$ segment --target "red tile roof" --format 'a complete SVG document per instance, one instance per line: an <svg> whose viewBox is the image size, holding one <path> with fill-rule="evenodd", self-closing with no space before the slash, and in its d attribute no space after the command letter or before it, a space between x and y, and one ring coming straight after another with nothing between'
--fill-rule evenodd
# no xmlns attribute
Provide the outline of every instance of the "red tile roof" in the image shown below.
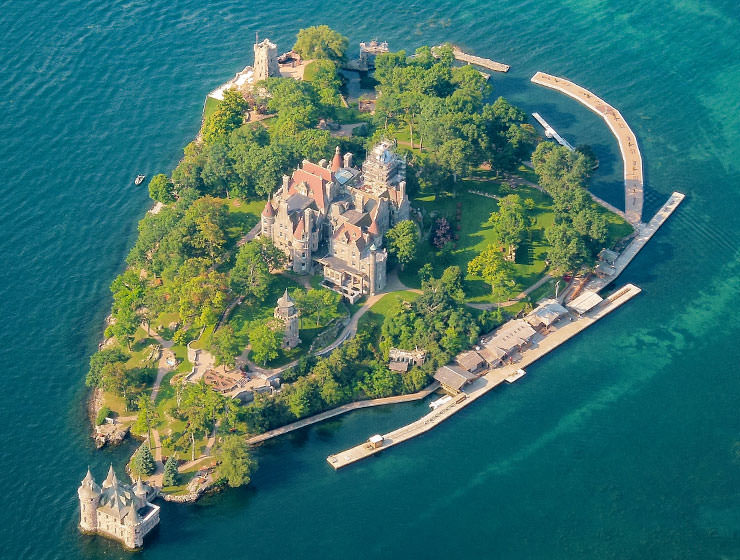
<svg viewBox="0 0 740 560"><path fill-rule="evenodd" d="M304 162L304 169L296 169L293 173L289 187L289 194L293 194L298 191L294 188L301 183L306 183L319 209L324 212L326 205L326 188L325 190L326 181L323 177L312 173L305 169L307 162ZM314 167L321 169L318 165Z"/></svg>

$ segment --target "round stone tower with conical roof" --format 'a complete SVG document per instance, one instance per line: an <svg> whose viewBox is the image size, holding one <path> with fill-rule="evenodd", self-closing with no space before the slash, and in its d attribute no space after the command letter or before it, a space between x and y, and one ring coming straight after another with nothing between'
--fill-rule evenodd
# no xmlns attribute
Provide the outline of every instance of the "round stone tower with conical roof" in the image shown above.
<svg viewBox="0 0 740 560"><path fill-rule="evenodd" d="M261 236L268 239L272 239L272 235L273 227L275 220L275 210L273 206L270 198L268 196L268 199L261 215Z"/></svg>
<svg viewBox="0 0 740 560"><path fill-rule="evenodd" d="M78 489L78 494L80 505L80 528L86 532L93 532L97 531L97 510L101 495L101 489L95 482L88 467L87 473Z"/></svg>
<svg viewBox="0 0 740 560"><path fill-rule="evenodd" d="M283 322L284 326L284 330L283 347L288 348L292 348L300 344L299 331L299 314L294 301L289 295L286 289L283 295L278 301L273 316Z"/></svg>

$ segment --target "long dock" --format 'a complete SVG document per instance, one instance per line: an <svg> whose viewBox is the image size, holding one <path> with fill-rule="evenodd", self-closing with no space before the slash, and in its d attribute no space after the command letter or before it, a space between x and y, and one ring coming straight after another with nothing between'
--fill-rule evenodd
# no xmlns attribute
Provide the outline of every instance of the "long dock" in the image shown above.
<svg viewBox="0 0 740 560"><path fill-rule="evenodd" d="M453 46L453 55L456 60L498 72L509 72L510 66L493 60L473 55L466 53L456 46ZM440 45L432 48L432 52L434 55L434 50L440 47Z"/></svg>
<svg viewBox="0 0 740 560"><path fill-rule="evenodd" d="M519 369L526 367L584 330L640 293L640 288L631 284L627 284L588 313L559 327L553 332L535 339L532 346L522 352L521 359L515 364L507 365L491 370L468 385L450 401L416 421L384 435L381 442L377 446L367 442L327 457L328 463L335 469L341 468L424 433L450 417L517 373Z"/></svg>
<svg viewBox="0 0 740 560"><path fill-rule="evenodd" d="M623 159L624 167L625 199L625 214L629 222L635 226L641 223L643 203L643 170L641 156L636 137L618 110L613 107L600 98L584 88L566 79L554 76L538 71L530 80L534 83L556 90L578 101L602 117L605 121L617 139Z"/></svg>
<svg viewBox="0 0 740 560"><path fill-rule="evenodd" d="M597 292L616 279L639 252L671 215L685 198L685 194L678 192L673 192L666 203L664 204L647 224L640 224L636 226L636 235L630 243L619 255L614 264L614 273L606 278L595 278L588 282L584 289Z"/></svg>
<svg viewBox="0 0 740 560"><path fill-rule="evenodd" d="M539 113L535 112L536 113L532 113L533 116L544 129L546 137L550 138L554 138L559 144L565 147L571 151L574 151L574 147L566 140L559 135L556 130L549 125Z"/></svg>

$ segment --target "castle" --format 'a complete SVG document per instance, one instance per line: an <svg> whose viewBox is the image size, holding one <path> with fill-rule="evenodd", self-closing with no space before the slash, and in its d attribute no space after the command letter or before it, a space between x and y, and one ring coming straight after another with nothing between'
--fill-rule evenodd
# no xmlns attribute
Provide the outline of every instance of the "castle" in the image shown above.
<svg viewBox="0 0 740 560"><path fill-rule="evenodd" d="M383 247L383 237L387 230L400 221L408 219L410 206L406 191L406 161L394 152L392 143L386 140L379 143L369 152L361 170L352 165L353 156L349 153L342 155L338 146L331 162L324 160L314 163L307 160L289 176L284 175L281 186L266 204L261 217L261 235L271 239L288 257L289 265L295 273L311 273L316 265L321 267L324 279L323 285L340 293L353 303L365 294L373 294L383 289L386 281L387 252Z"/></svg>
<svg viewBox="0 0 740 560"><path fill-rule="evenodd" d="M266 79L269 77L277 77L281 76L278 64L277 45L273 43L268 39L265 39L261 42L254 43L254 75L253 84Z"/></svg>
<svg viewBox="0 0 740 560"><path fill-rule="evenodd" d="M106 478L101 487L96 484L89 469L78 490L80 505L80 528L83 532L96 533L118 540L131 550L142 547L144 538L159 522L160 507L148 501L154 491L139 479L133 487L129 485L119 482L111 465Z"/></svg>

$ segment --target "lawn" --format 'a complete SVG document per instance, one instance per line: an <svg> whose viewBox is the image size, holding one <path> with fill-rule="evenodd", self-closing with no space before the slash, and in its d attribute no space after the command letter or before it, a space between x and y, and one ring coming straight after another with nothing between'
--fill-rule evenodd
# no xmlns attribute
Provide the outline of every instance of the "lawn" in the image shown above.
<svg viewBox="0 0 740 560"><path fill-rule="evenodd" d="M494 303L490 293L490 287L479 277L467 274L467 264L489 244L497 241L491 226L487 224L490 214L498 209L496 199L468 192L472 190L496 196L518 194L523 200L532 199L536 205L530 214L535 220L534 226L529 229L525 238L518 248L514 265L514 277L515 285L509 295L515 295L535 283L545 272L545 261L549 248L544 233L554 220L551 198L536 188L524 185L504 190L492 171L478 169L472 177L461 180L457 196L444 195L438 196L422 193L411 200L412 206L421 209L424 215L423 232L427 233L437 218L446 217L458 239L453 241L447 253L438 251L432 246L428 238L421 239L416 260L399 273L400 279L408 286L417 288L421 285L416 271L426 263L432 263L436 277L448 266L458 265L465 275L465 289L469 301ZM594 207L606 217L609 236L605 246L610 247L632 232L632 227L619 216L594 203Z"/></svg>
<svg viewBox="0 0 740 560"><path fill-rule="evenodd" d="M358 321L358 330L374 325L380 328L387 317L395 315L401 310L401 306L406 302L410 302L418 298L420 294L410 291L399 291L390 293L385 295L368 310Z"/></svg>
<svg viewBox="0 0 740 560"><path fill-rule="evenodd" d="M492 228L486 223L491 213L497 210L498 206L495 199L467 192L473 190L500 196L508 193L502 193L498 182L493 180L490 172L478 171L475 176L461 181L457 196L420 195L412 200L412 205L424 212L424 232L428 231L436 218L444 216L450 222L453 232L459 236L447 255L439 255L427 239L421 240L416 261L398 275L407 286L420 287L417 270L427 262L431 263L438 277L447 266L458 265L465 275L465 289L470 301L492 302L489 286L480 278L467 274L467 264L489 244L496 241ZM544 239L544 229L552 223L553 217L550 198L533 187L521 186L511 191L526 199L531 198L536 204L531 214L537 221L519 248L514 266L516 285L511 294L518 293L538 280L544 272L545 267L544 260L548 247ZM460 205L460 221L456 220L458 204Z"/></svg>
<svg viewBox="0 0 740 560"><path fill-rule="evenodd" d="M221 103L221 101L209 96L206 99L203 112L203 119L204 121L209 118L218 107Z"/></svg>
<svg viewBox="0 0 740 560"><path fill-rule="evenodd" d="M265 207L265 200L258 199L247 201L236 199L219 199L223 202L227 204L229 214L230 222L226 229L226 233L231 240L237 240L247 233L260 221L261 213Z"/></svg>

